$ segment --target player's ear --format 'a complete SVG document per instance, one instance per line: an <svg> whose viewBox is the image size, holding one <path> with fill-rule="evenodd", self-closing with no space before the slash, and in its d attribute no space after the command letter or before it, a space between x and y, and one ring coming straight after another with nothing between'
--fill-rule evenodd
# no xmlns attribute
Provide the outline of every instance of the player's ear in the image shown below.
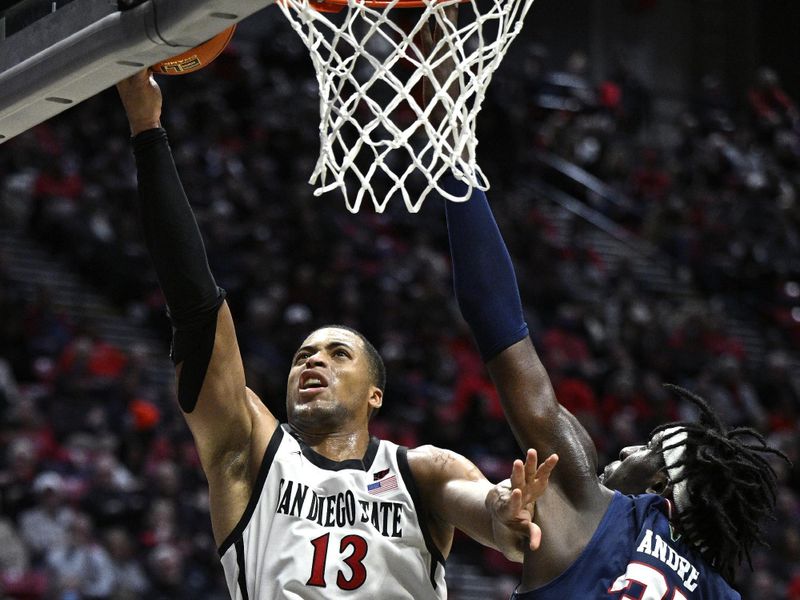
<svg viewBox="0 0 800 600"><path fill-rule="evenodd" d="M666 490L670 487L670 481L665 469L659 469L654 475L647 490L648 493L652 493L660 495L665 495Z"/></svg>
<svg viewBox="0 0 800 600"><path fill-rule="evenodd" d="M368 403L371 409L376 410L382 406L383 392L381 389L376 386L371 386L370 391L370 395L368 399Z"/></svg>

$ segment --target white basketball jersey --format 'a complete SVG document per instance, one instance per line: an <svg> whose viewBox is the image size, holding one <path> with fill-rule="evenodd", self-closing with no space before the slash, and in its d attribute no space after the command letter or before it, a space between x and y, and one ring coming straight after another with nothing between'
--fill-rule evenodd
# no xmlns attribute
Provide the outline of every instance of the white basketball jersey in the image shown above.
<svg viewBox="0 0 800 600"><path fill-rule="evenodd" d="M430 537L426 524L420 520L420 501L408 463L406 449L389 442L372 438L363 460L332 461L316 453L296 437L288 425L278 426L269 444L250 501L240 522L219 549L228 587L233 600L316 600L339 599L434 600L448 597L444 577L444 559Z"/></svg>

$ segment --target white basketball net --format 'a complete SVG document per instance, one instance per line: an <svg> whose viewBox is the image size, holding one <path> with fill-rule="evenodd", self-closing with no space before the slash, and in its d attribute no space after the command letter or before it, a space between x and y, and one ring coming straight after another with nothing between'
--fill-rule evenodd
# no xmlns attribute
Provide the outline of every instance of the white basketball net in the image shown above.
<svg viewBox="0 0 800 600"><path fill-rule="evenodd" d="M488 189L488 183L476 161L476 119L492 76L520 29L533 0L486 0L487 7L478 8L479 0L425 0L426 6L415 11L397 8L398 0L391 0L385 8L372 8L357 0L348 0L348 6L336 14L321 13L313 8L314 0L278 0L278 4L311 53L320 91L320 154L309 183L316 185L315 196L340 188L350 212L358 212L366 193L379 213L396 194L401 196L410 212L417 212L428 194L434 190L451 201L468 200L473 188ZM414 42L423 27L435 22L443 33L427 56ZM454 196L440 187L439 180L448 170L468 186L464 196ZM434 94L427 106L422 106L418 89L424 77ZM460 4L458 24L452 24L444 13L446 7ZM452 66L448 79L440 84L434 70L444 64ZM359 189L352 199L344 177L353 174ZM389 17L414 19L419 12L419 18L402 28ZM440 119L430 119L433 112L446 115ZM453 84L458 94L447 93Z"/></svg>

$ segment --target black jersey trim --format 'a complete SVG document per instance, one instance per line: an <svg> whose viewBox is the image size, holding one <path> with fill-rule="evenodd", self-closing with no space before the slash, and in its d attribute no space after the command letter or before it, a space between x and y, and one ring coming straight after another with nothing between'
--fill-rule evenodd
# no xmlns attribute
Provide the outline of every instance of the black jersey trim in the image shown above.
<svg viewBox="0 0 800 600"><path fill-rule="evenodd" d="M247 591L244 549L243 540L240 538L235 541L235 551L237 555L237 564L239 568L238 580L237 581L243 600L249 600L249 596Z"/></svg>
<svg viewBox="0 0 800 600"><path fill-rule="evenodd" d="M264 455L257 478L254 484L248 504L241 518L233 530L221 545L218 550L219 555L223 556L225 553L236 541L241 540L244 530L252 517L261 494L271 466L279 446L283 438L284 433L282 428L278 426L272 436L265 451Z"/></svg>
<svg viewBox="0 0 800 600"><path fill-rule="evenodd" d="M411 469L408 460L406 447L399 446L397 450L397 459L399 470L411 497L413 502L419 523L420 528L427 548L433 559L430 569L430 580L435 590L437 587L435 577L437 564L445 565L446 561L441 552L434 542L428 527L427 521L424 517L423 504Z"/></svg>
<svg viewBox="0 0 800 600"><path fill-rule="evenodd" d="M287 431L299 444L304 456L308 460L318 468L333 471L338 471L348 469L363 471L369 471L377 454L380 443L378 438L371 436L367 449L364 455L363 459L349 459L342 461L335 461L321 455L316 452L304 442L299 434L289 425L285 425Z"/></svg>

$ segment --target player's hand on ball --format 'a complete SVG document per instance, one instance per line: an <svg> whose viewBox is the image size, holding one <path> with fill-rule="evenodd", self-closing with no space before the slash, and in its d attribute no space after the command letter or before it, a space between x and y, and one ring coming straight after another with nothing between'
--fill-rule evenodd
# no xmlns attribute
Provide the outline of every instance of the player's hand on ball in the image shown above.
<svg viewBox="0 0 800 600"><path fill-rule="evenodd" d="M149 129L160 127L160 121L162 102L161 90L149 70L144 70L120 82L116 86L127 115L132 136Z"/></svg>
<svg viewBox="0 0 800 600"><path fill-rule="evenodd" d="M539 466L537 451L529 448L524 464L520 459L514 462L510 479L496 485L487 497L486 504L492 516L496 535L512 535L517 536L520 553L526 549L536 550L541 542L541 529L533 521L535 513L535 503L543 494L547 488L551 472L558 462L558 456L554 454L549 457ZM514 561L522 557L507 556Z"/></svg>

